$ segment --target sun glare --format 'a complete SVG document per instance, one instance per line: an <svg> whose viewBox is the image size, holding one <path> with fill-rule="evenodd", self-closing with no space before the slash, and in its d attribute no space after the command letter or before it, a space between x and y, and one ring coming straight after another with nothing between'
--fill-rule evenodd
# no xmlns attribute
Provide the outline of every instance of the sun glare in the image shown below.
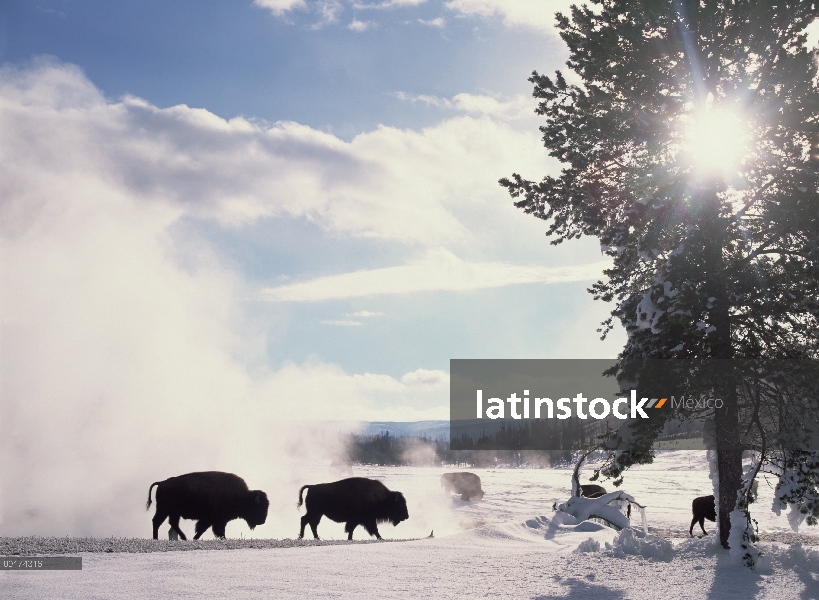
<svg viewBox="0 0 819 600"><path fill-rule="evenodd" d="M748 125L736 112L722 109L713 109L709 107L693 115L687 126L685 134L685 146L691 163L697 176L706 178L719 177L730 179L737 175L748 148Z"/></svg>

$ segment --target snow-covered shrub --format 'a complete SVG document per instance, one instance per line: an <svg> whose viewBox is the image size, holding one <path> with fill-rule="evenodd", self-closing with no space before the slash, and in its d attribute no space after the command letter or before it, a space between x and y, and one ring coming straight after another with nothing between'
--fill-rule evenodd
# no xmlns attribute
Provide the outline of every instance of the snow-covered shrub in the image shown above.
<svg viewBox="0 0 819 600"><path fill-rule="evenodd" d="M573 497L566 502L557 506L558 510L573 516L580 522L595 517L604 521L616 529L620 530L632 527L629 518L616 506L612 506L611 503L631 503L641 511L643 529L646 530L645 514L643 509L632 496L622 491L618 491L605 494L597 498Z"/></svg>
<svg viewBox="0 0 819 600"><path fill-rule="evenodd" d="M731 528L728 541L730 548L730 555L733 561L738 564L742 564L752 569L756 566L759 556L759 552L754 544L758 539L754 526L750 523L756 522L748 518L748 513L744 510L737 508L730 513Z"/></svg>
<svg viewBox="0 0 819 600"><path fill-rule="evenodd" d="M757 464L744 475L741 487L738 491L735 508L729 515L731 527L728 539L728 544L730 548L730 555L733 561L739 564L743 564L752 569L756 567L760 554L754 543L759 541L756 528L756 521L750 517L750 505L756 500L757 492L757 483L755 479L761 464Z"/></svg>
<svg viewBox="0 0 819 600"><path fill-rule="evenodd" d="M773 508L774 512L778 515L790 504L791 510L788 515L789 522L794 531L798 531L799 525L806 520L808 525L816 525L819 521L819 451L793 451L788 453L782 465L782 472L776 487Z"/></svg>
<svg viewBox="0 0 819 600"><path fill-rule="evenodd" d="M626 555L633 555L640 556L654 560L671 561L674 553L673 546L670 541L656 536L632 529L624 529L616 536L611 544L606 543L606 548L611 550L613 555L617 557L622 557Z"/></svg>
<svg viewBox="0 0 819 600"><path fill-rule="evenodd" d="M580 543L574 552L596 552L600 550L600 542L591 537L588 538L588 539Z"/></svg>

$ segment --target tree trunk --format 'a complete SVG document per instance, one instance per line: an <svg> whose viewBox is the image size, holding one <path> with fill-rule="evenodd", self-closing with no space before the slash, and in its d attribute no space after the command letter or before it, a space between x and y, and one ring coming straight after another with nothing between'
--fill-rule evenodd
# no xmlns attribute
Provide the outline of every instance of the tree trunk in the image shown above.
<svg viewBox="0 0 819 600"><path fill-rule="evenodd" d="M730 513L734 510L742 476L742 447L740 443L738 401L735 377L720 369L716 371L727 374L718 378L714 390L717 397L723 400L723 406L715 409L716 441L719 486L718 511L720 542L725 549L729 548L728 540L731 528ZM734 358L731 331L730 303L726 270L723 254L725 236L724 223L719 213L719 202L716 193L705 193L703 207L705 242L703 258L706 266L705 289L714 300L711 304L709 319L715 330L716 337L712 343L710 359L723 361L726 368L730 366L729 360Z"/></svg>
<svg viewBox="0 0 819 600"><path fill-rule="evenodd" d="M715 398L720 398L723 402L723 407L715 408L716 440L719 494L718 503L718 513L720 541L723 548L729 549L728 540L731 528L730 514L736 506L737 494L741 487L742 475L742 449L739 426L739 411L736 379L732 371L733 350L730 341L730 315L727 302L727 292L724 286L718 286L716 308L713 321L720 333L720 342L712 346L712 357L720 363L716 371L710 370L718 375L714 388Z"/></svg>
<svg viewBox="0 0 819 600"><path fill-rule="evenodd" d="M730 519L730 513L735 509L737 494L741 487L742 469L742 449L738 437L738 412L735 382L734 377L729 377L730 381L726 381L725 391L723 399L724 405L721 409L715 409L717 462L719 485L718 512L720 543L725 549L729 548L728 540L731 528Z"/></svg>

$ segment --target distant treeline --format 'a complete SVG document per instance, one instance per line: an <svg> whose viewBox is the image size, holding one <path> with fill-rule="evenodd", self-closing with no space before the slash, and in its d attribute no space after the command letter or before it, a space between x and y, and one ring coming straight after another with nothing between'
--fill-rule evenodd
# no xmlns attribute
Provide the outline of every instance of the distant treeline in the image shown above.
<svg viewBox="0 0 819 600"><path fill-rule="evenodd" d="M572 459L571 451L520 451L479 449L469 450L451 450L449 442L441 438L434 439L424 436L395 436L384 432L376 435L363 435L351 434L346 441L346 462L351 464L397 466L434 466L447 465L477 467L506 466L516 466L546 467L562 463L569 464Z"/></svg>
<svg viewBox="0 0 819 600"><path fill-rule="evenodd" d="M397 436L384 432L373 435L349 434L345 444L346 456L342 457L340 463L393 466L428 466L455 465L475 467L512 466L548 467L572 463L572 450L591 447L596 441L596 437L604 432L605 424L592 423L592 427L576 425L570 421L561 423L561 428L543 426L536 423L513 428L502 426L492 431L459 435L455 433L451 443L442 437L437 438L405 435ZM672 439L701 436L703 422L666 422L660 437ZM530 450L533 445L544 449Z"/></svg>
<svg viewBox="0 0 819 600"><path fill-rule="evenodd" d="M522 451L527 450L550 451L552 455L556 451L568 451L591 447L598 443L600 436L607 434L609 427L618 427L623 423L619 421L589 419L585 422L574 419L564 420L550 420L516 421L502 420L491 422L472 420L452 423L450 448L457 450L509 450ZM701 435L703 428L703 422L683 422L674 420L665 423L659 437L684 434L693 437Z"/></svg>
<svg viewBox="0 0 819 600"><path fill-rule="evenodd" d="M606 431L607 421L591 421L585 424L575 419L558 421L546 420L511 422L506 421L482 422L476 421L456 422L451 432L451 448L459 450L569 450L591 446L598 436Z"/></svg>

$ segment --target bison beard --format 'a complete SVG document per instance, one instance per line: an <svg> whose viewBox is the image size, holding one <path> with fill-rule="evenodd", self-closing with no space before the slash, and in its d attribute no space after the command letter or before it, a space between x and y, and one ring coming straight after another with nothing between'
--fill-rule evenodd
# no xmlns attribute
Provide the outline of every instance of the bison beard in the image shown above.
<svg viewBox="0 0 819 600"><path fill-rule="evenodd" d="M715 496L711 495L709 496L699 497L693 500L692 507L693 518L690 527L689 534L693 537L693 527L698 521L704 535L708 535L704 528L704 520L707 519L712 522L716 521Z"/></svg>
<svg viewBox="0 0 819 600"><path fill-rule="evenodd" d="M298 506L306 504L306 513L301 519L301 527L299 538L303 538L306 525L309 524L315 538L318 539L317 526L323 515L336 522L344 522L348 540L352 540L353 530L361 524L369 534L381 538L376 524L390 521L395 526L409 517L404 496L399 492L390 491L381 482L364 478L349 478L332 483L305 485L300 489ZM306 501L302 500L304 489L308 489Z"/></svg>
<svg viewBox="0 0 819 600"><path fill-rule="evenodd" d="M475 497L480 500L484 495L481 485L481 481L478 475L468 472L456 472L454 473L446 473L441 476L441 485L445 493L451 494L453 492L461 494L461 500L468 501Z"/></svg>
<svg viewBox="0 0 819 600"><path fill-rule="evenodd" d="M243 518L252 529L266 521L269 504L266 494L259 490L249 490L244 480L234 474L218 472L197 472L170 478L164 481L150 484L146 511L151 505L151 491L156 485L156 512L153 518L153 539L158 539L158 529L167 517L172 530L176 531L182 540L188 539L179 527L179 518L196 520L194 539L198 539L211 526L215 537L225 538L226 523L237 518Z"/></svg>

